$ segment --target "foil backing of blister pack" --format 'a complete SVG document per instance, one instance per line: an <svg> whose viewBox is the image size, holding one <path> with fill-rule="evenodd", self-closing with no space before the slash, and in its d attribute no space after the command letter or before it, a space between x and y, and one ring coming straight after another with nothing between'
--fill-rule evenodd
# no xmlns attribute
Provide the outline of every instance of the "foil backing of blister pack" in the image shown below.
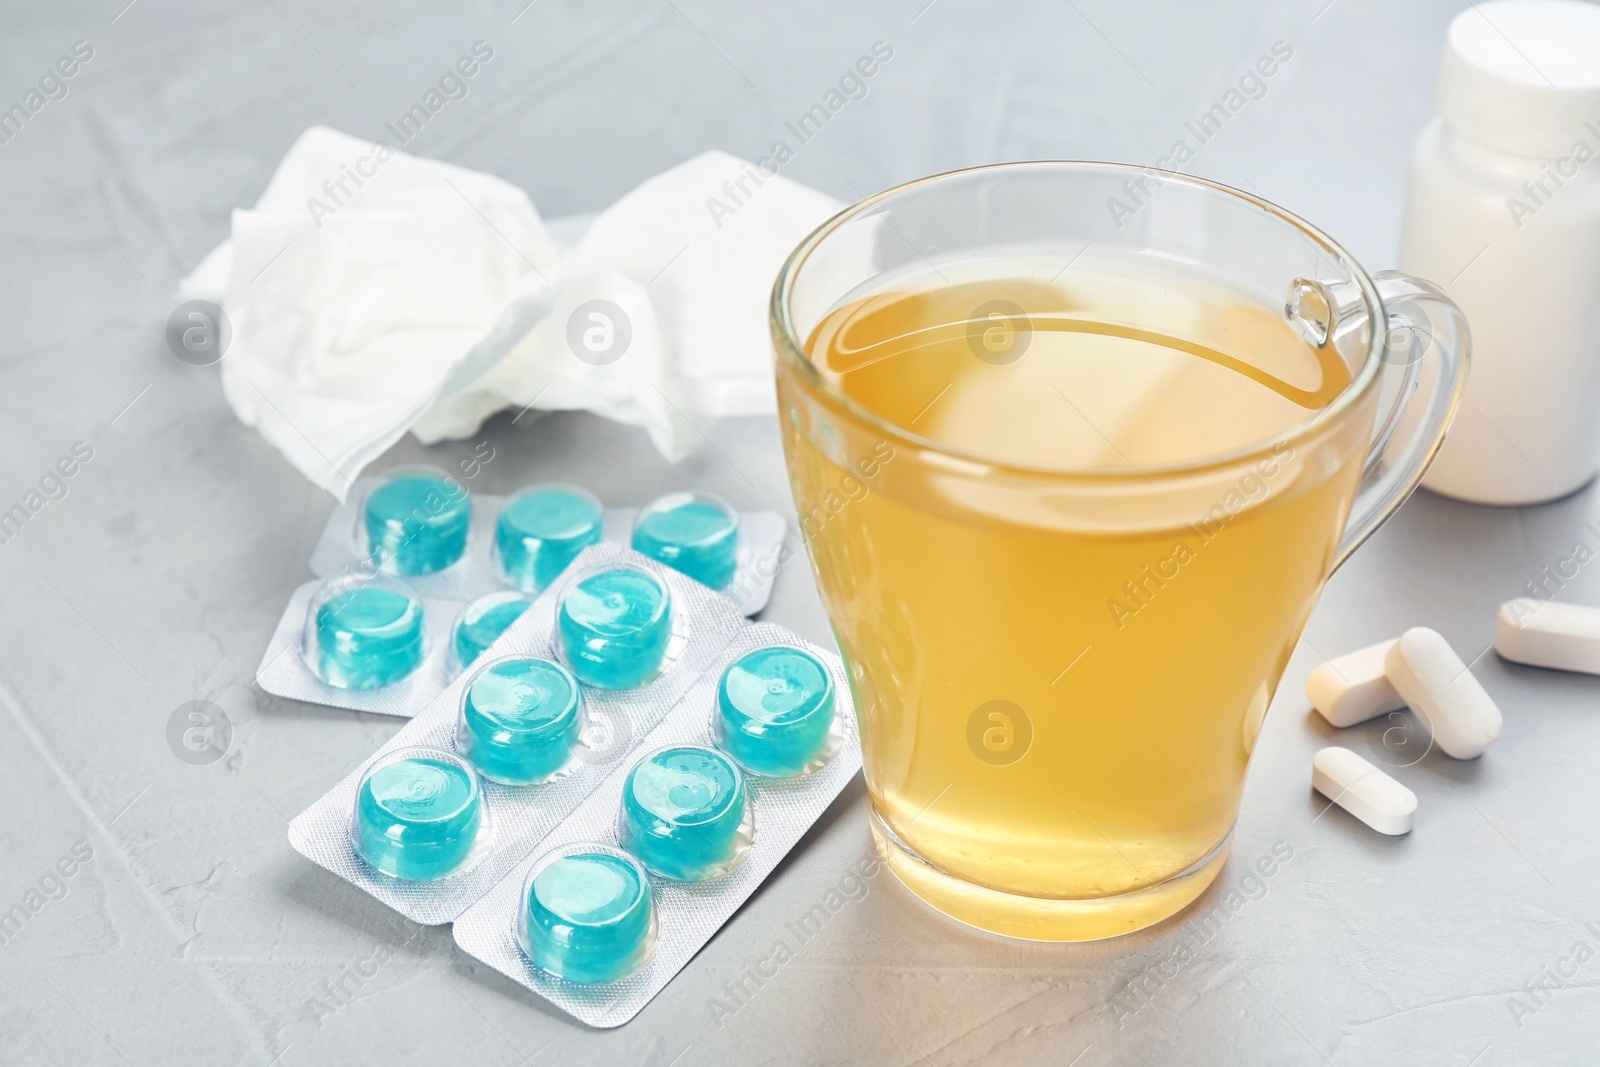
<svg viewBox="0 0 1600 1067"><path fill-rule="evenodd" d="M449 922L492 887L603 780L617 762L623 762L649 730L722 659L722 653L746 623L732 603L686 576L616 544L602 543L587 548L566 572L517 619L475 664L445 688L393 738L289 824L289 837L294 849L417 923L435 925ZM458 715L464 690L479 669L510 655L536 656L564 661L557 632L557 612L561 596L570 585L588 576L620 565L652 572L667 588L673 605L674 637L663 672L647 684L631 690L604 690L583 686L585 725L580 748L563 776L537 786L508 786L483 779L482 793L490 839L481 842L463 870L431 882L407 882L375 872L353 849L348 835L358 789L365 768L391 750L418 745L455 751Z"/></svg>
<svg viewBox="0 0 1600 1067"><path fill-rule="evenodd" d="M273 695L340 708L410 718L449 685L451 668L449 650L452 625L461 605L453 602L423 598L423 628L426 653L423 662L405 679L380 688L359 690L337 687L323 680L304 660L300 650L309 604L323 582L315 579L296 588L287 604L256 671L256 681L263 690Z"/></svg>
<svg viewBox="0 0 1600 1067"><path fill-rule="evenodd" d="M772 872L861 767L859 734L847 676L839 657L773 624L755 623L740 631L670 713L636 746L629 758L616 764L585 800L484 896L455 920L452 933L463 950L587 1024L601 1029L619 1026L633 1018L690 960ZM680 883L650 874L658 925L655 952L643 967L622 979L599 985L582 985L555 978L533 967L517 942L516 925L525 878L533 866L552 851L571 844L594 843L621 847L617 827L625 780L638 757L667 745L694 744L716 747L713 725L717 707L717 687L724 669L746 652L773 645L798 646L818 656L832 676L836 697L836 718L841 735L832 758L817 770L800 778L778 779L746 775L750 803L755 811L753 844L743 862L727 875L701 883Z"/></svg>
<svg viewBox="0 0 1600 1067"><path fill-rule="evenodd" d="M472 519L466 554L457 564L430 575L401 576L425 598L463 601L510 588L496 573L490 550L499 514L507 498L496 494L471 494ZM740 512L740 539L737 571L724 593L747 617L759 613L769 601L786 533L784 517L773 511ZM361 479L346 501L334 507L311 554L311 572L321 578L372 572L359 541L359 511L372 479ZM633 523L639 509L605 507L602 513L602 542L630 546Z"/></svg>

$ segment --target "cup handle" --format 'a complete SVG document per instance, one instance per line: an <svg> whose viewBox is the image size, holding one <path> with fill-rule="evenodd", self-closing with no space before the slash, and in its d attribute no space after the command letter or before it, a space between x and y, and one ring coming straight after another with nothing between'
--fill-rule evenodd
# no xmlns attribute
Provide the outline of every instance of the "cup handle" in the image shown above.
<svg viewBox="0 0 1600 1067"><path fill-rule="evenodd" d="M1382 394L1373 438L1347 525L1334 559L1335 570L1398 509L1420 482L1437 453L1456 410L1467 378L1471 351L1470 329L1464 313L1434 284L1393 270L1372 275L1388 319L1378 383Z"/></svg>

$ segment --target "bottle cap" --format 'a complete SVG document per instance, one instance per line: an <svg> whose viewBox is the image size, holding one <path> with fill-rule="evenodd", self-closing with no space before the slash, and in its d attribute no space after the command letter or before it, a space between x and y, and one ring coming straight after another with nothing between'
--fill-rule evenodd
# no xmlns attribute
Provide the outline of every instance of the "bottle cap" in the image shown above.
<svg viewBox="0 0 1600 1067"><path fill-rule="evenodd" d="M1438 90L1438 110L1448 125L1461 134L1497 150L1540 158L1559 158L1583 141L1591 153L1600 154L1600 5L1579 0L1493 0L1473 6L1456 17L1449 28Z"/></svg>

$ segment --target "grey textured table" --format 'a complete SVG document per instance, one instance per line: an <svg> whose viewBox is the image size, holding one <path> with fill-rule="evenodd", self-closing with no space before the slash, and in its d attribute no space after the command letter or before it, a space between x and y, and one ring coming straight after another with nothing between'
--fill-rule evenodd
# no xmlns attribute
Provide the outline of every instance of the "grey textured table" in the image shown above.
<svg viewBox="0 0 1600 1067"><path fill-rule="evenodd" d="M174 281L227 232L229 208L252 202L294 136L314 122L373 137L479 38L496 57L412 147L520 183L549 216L596 210L658 170L711 146L756 158L879 39L894 57L784 169L844 200L925 173L996 159L1075 156L1152 162L1277 39L1294 51L1265 91L1202 148L1191 169L1272 197L1323 225L1376 269L1393 263L1408 144L1429 115L1442 31L1461 0L1240 0L986 4L962 0L745 5L707 0L582 5L555 0L371 6L284 1L9 4L0 16L0 104L10 105L80 39L94 55L0 150L7 325L0 360L0 509L24 500L55 461L85 441L93 457L0 548L0 811L0 912L25 915L0 928L0 1062L65 1064L610 1063L1494 1064L1595 1062L1600 933L1594 815L1600 796L1600 680L1517 668L1485 654L1475 669L1507 713L1503 740L1478 763L1456 763L1435 754L1396 772L1421 798L1415 834L1381 839L1309 792L1309 755L1334 735L1307 713L1301 685L1318 658L1431 624L1471 656L1488 647L1496 604L1599 537L1592 491L1544 508L1487 511L1420 494L1331 583L1264 727L1229 868L1192 913L1131 938L1074 947L1008 943L945 922L880 873L720 1022L711 1006L871 849L858 781L777 874L631 1025L590 1032L456 950L447 929L416 930L290 850L284 824L399 727L399 722L268 698L252 686L253 668L331 504L226 409L214 371L178 363L161 341ZM707 428L716 447L669 468L638 433L580 415L490 424L489 490L556 476L633 505L668 487L706 486L747 507L790 508L774 424L754 419ZM204 767L180 761L166 739L173 710L199 698L223 707L234 730L226 758ZM768 617L823 640L828 630L803 564L781 572ZM1572 562L1560 597L1600 603L1600 569ZM466 454L402 442L384 462ZM1343 735L1358 751L1384 753L1379 726ZM1246 879L1251 863L1292 851L1270 878Z"/></svg>

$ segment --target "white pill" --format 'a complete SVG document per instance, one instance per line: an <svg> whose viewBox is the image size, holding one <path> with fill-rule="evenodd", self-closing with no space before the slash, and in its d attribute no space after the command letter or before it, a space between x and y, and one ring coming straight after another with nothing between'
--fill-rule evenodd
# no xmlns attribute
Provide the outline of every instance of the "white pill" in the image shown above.
<svg viewBox="0 0 1600 1067"><path fill-rule="evenodd" d="M1313 786L1317 791L1376 831L1389 835L1401 835L1412 831L1418 798L1412 791L1356 753L1341 747L1326 747L1316 753L1313 760Z"/></svg>
<svg viewBox="0 0 1600 1067"><path fill-rule="evenodd" d="M1543 601L1530 598L1519 598L1502 604L1499 612L1495 644L1498 654L1513 662L1561 670L1600 674L1600 608Z"/></svg>
<svg viewBox="0 0 1600 1067"><path fill-rule="evenodd" d="M1386 655L1386 672L1397 693L1428 726L1440 749L1455 759L1476 759L1499 735L1503 721L1499 708L1444 638L1433 629L1417 627L1403 633Z"/></svg>
<svg viewBox="0 0 1600 1067"><path fill-rule="evenodd" d="M1319 713L1334 727L1347 728L1399 709L1406 705L1386 676L1385 662L1387 654L1396 641L1390 640L1346 654L1326 662L1313 671L1306 681L1306 696Z"/></svg>

